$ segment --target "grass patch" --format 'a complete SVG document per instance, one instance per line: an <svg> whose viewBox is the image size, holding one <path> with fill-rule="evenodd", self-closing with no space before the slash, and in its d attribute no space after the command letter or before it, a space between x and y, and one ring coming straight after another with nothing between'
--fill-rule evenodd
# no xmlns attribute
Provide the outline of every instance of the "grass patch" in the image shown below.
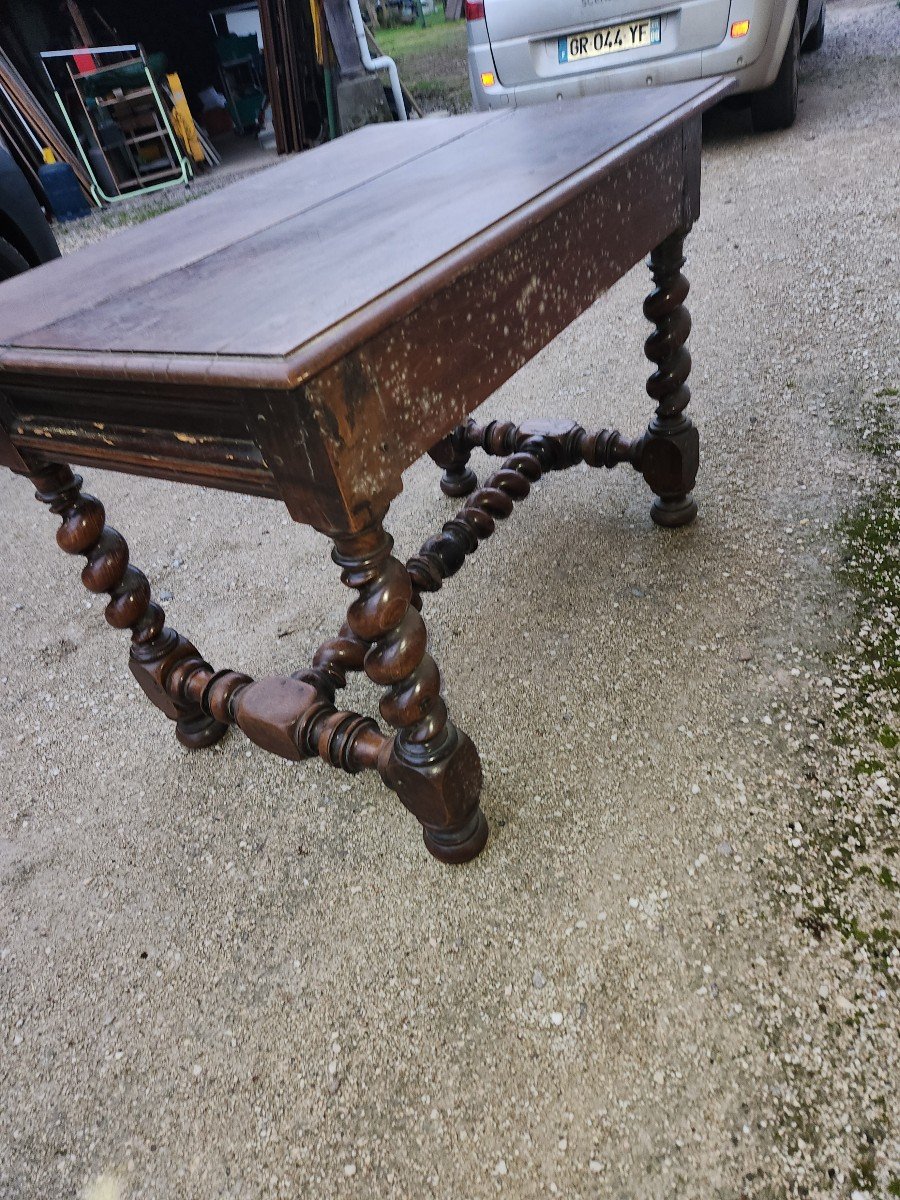
<svg viewBox="0 0 900 1200"><path fill-rule="evenodd" d="M900 480L895 466L900 454L900 437L895 414L884 402L897 389L883 388L864 404L855 431L859 448L870 455L876 470L862 497L838 526L842 552L840 575L856 596L856 627L844 651L836 657L833 671L843 686L836 690L831 739L841 754L847 776L855 781L831 796L831 813L815 839L829 870L821 880L821 899L808 907L802 922L818 938L831 929L841 937L850 955L865 954L871 966L893 988L898 982L896 951L900 944L897 907L881 907L898 897L898 875L894 861L898 853L891 836L896 809L900 732ZM868 878L879 894L868 893L870 907L860 906ZM881 912L875 921L870 914L875 905Z"/></svg>
<svg viewBox="0 0 900 1200"><path fill-rule="evenodd" d="M442 11L426 15L426 28L418 24L379 28L373 31L373 35L382 51L400 63L426 55L448 51L464 57L466 52L466 21L446 22Z"/></svg>
<svg viewBox="0 0 900 1200"><path fill-rule="evenodd" d="M467 82L461 84L450 77L417 83L407 84L411 93L425 113L441 110L446 110L452 114L458 114L468 111L471 103L470 90Z"/></svg>
<svg viewBox="0 0 900 1200"><path fill-rule="evenodd" d="M381 28L373 31L381 52L395 59L403 83L425 112L448 110L452 113L467 112L472 106L468 79L466 21L447 22L440 11L426 17L426 27L419 24Z"/></svg>

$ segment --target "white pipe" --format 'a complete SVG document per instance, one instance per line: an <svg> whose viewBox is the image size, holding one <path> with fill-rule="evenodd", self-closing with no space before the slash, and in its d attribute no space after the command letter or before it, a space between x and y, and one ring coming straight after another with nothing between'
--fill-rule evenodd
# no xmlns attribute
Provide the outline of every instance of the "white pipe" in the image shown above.
<svg viewBox="0 0 900 1200"><path fill-rule="evenodd" d="M393 96L398 117L402 122L408 119L396 64L388 55L372 59L368 46L365 27L358 0L349 0L349 5L363 65L370 73L384 69L388 71Z"/></svg>

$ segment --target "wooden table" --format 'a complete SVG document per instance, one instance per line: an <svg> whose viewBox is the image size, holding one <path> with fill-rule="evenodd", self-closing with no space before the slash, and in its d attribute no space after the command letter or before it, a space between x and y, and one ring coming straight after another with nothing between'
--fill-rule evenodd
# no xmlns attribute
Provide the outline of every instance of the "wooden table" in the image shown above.
<svg viewBox="0 0 900 1200"><path fill-rule="evenodd" d="M699 438L685 411L689 398L683 239L699 212L701 113L728 91L728 81L713 80L514 111L367 128L79 253L3 284L0 320L0 462L29 478L60 523L56 540L65 551L87 558L81 580L91 591L110 594L106 620L131 632L130 670L188 748L208 747L234 725L265 750L296 761L317 755L350 773L373 768L421 823L428 850L447 863L472 859L486 842L487 826L479 806L482 768L473 742L449 721L421 610L424 594L438 590L547 470L631 463L656 495L651 516L663 526L691 521ZM292 517L328 535L344 583L355 592L344 627L318 650L308 670L256 681L234 670L216 670L171 627L98 500L84 493L70 462L282 499ZM590 432L565 421L474 424L467 415L648 252L654 286L643 308L654 327L644 349L655 367L646 387L657 408L646 431L631 441L613 429ZM443 468L442 491L468 499L406 565L395 557L382 521L402 486L400 473L426 451ZM335 699L350 671L362 671L382 690L380 713L391 734L367 716L339 709ZM506 459L481 488L467 463L475 447Z"/></svg>

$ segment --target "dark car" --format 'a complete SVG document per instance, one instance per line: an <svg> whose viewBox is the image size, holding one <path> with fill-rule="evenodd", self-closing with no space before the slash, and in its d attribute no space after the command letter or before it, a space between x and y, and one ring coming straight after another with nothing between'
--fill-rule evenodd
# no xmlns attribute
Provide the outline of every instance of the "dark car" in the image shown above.
<svg viewBox="0 0 900 1200"><path fill-rule="evenodd" d="M59 248L37 199L7 150L0 144L0 281L60 256Z"/></svg>

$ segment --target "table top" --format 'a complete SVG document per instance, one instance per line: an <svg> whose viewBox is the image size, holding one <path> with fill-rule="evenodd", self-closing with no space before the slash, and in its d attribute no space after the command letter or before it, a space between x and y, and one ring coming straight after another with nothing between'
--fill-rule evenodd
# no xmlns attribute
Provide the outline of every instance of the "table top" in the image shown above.
<svg viewBox="0 0 900 1200"><path fill-rule="evenodd" d="M710 106L730 89L730 81L714 79L507 111L368 127L4 284L0 320L0 373L65 375L262 388L294 388L412 310L426 298L585 189L651 139Z"/></svg>

